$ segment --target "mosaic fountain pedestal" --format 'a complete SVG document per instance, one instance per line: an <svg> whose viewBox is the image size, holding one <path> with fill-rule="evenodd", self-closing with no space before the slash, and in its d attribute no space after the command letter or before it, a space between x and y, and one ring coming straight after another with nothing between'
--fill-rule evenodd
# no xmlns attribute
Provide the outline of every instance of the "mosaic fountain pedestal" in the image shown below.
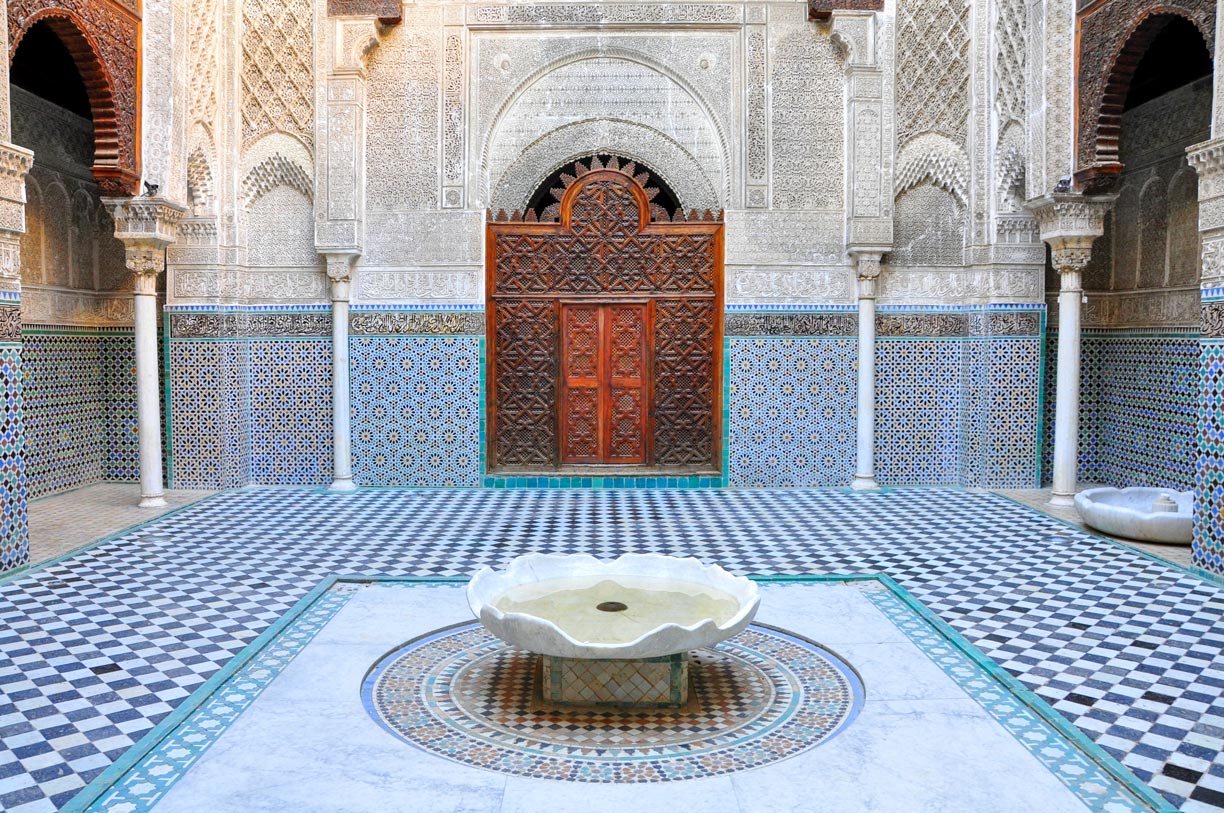
<svg viewBox="0 0 1224 813"><path fill-rule="evenodd" d="M544 701L563 706L614 706L632 708L680 708L689 701L689 652L650 658L594 660L540 655L541 690Z"/></svg>
<svg viewBox="0 0 1224 813"><path fill-rule="evenodd" d="M173 712L161 725L64 808L71 813L182 813L208 811L331 813L401 810L500 812L580 809L586 813L665 808L721 813L810 810L975 813L986 810L1132 813L1173 810L1056 713L977 652L894 584L883 578L815 577L761 585L763 609L754 623L727 641L688 652L690 696L682 706L657 708L562 705L545 698L539 657L506 644L470 618L461 584L353 577L326 583Z"/></svg>

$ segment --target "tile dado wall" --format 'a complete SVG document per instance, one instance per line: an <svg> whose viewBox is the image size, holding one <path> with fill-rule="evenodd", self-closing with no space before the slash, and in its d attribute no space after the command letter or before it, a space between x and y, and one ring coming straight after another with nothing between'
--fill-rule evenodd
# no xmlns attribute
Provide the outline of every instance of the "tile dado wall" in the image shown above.
<svg viewBox="0 0 1224 813"><path fill-rule="evenodd" d="M25 433L23 425L23 390L20 309L18 294L0 291L0 386L3 392L3 403L0 407L0 573L19 567L29 562L29 546L27 516L27 481L25 465Z"/></svg>
<svg viewBox="0 0 1224 813"><path fill-rule="evenodd" d="M1196 512L1194 537L1192 547L1192 560L1197 567L1218 575L1224 575L1224 287L1203 290L1198 401L1198 425L1195 470Z"/></svg>
<svg viewBox="0 0 1224 813"><path fill-rule="evenodd" d="M30 499L102 481L134 482L138 480L138 440L136 432L136 414L134 342L130 329L40 325L25 325L21 337L26 469Z"/></svg>
<svg viewBox="0 0 1224 813"><path fill-rule="evenodd" d="M1081 396L1078 477L1080 481L1122 487L1143 485L1187 490L1193 487L1195 467L1195 439L1199 392L1200 342L1197 332L1176 332L1152 330L1086 329L1081 336ZM1047 364L1044 385L1043 482L1047 484L1052 480L1053 427L1057 334L1051 332L1046 347Z"/></svg>
<svg viewBox="0 0 1224 813"><path fill-rule="evenodd" d="M960 484L972 486L1031 487L1038 476L1043 307L1029 306L926 309L881 308L877 315L876 474L882 484ZM857 315L853 307L819 310L730 307L726 322L728 371L727 485L734 486L846 486L854 469L856 394Z"/></svg>
<svg viewBox="0 0 1224 813"><path fill-rule="evenodd" d="M170 447L169 476L172 486L183 488L223 488L259 484L324 484L331 481L331 370L330 311L322 309L272 307L222 310L174 306L167 308L168 402Z"/></svg>
<svg viewBox="0 0 1224 813"><path fill-rule="evenodd" d="M350 321L351 385L354 481L360 485L403 486L479 486L483 485L485 421L483 406L484 310L472 309L443 311L355 310Z"/></svg>

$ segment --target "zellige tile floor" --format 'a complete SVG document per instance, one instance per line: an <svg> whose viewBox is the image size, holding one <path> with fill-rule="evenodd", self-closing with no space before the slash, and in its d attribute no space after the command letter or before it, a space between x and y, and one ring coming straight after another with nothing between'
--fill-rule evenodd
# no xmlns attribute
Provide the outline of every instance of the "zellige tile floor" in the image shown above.
<svg viewBox="0 0 1224 813"><path fill-rule="evenodd" d="M1164 562L1077 529L998 495L930 487L859 495L837 490L584 491L372 490L340 496L313 489L262 488L223 492L54 564L0 583L0 809L20 813L55 811L324 577L331 574L464 575L528 551L587 552L607 557L629 550L699 556L747 574L886 572L1183 811L1224 810L1224 589Z"/></svg>

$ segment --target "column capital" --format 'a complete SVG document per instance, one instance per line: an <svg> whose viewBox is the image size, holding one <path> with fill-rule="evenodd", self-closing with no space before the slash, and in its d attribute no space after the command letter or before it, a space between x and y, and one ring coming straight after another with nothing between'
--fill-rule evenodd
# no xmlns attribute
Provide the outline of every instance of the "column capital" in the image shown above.
<svg viewBox="0 0 1224 813"><path fill-rule="evenodd" d="M351 285L354 268L357 260L360 255L353 252L321 252L325 259L328 279L330 284L331 297L333 301L349 301L351 297Z"/></svg>
<svg viewBox="0 0 1224 813"><path fill-rule="evenodd" d="M876 298L877 281L881 272L882 253L866 251L852 251L851 255L855 262L855 270L857 285L857 295L859 299L872 299Z"/></svg>
<svg viewBox="0 0 1224 813"><path fill-rule="evenodd" d="M163 249L177 240L179 223L186 214L186 208L161 197L132 197L128 198L103 198L103 204L109 209L115 224L115 237L129 248L142 247Z"/></svg>
<svg viewBox="0 0 1224 813"><path fill-rule="evenodd" d="M1040 238L1054 250L1064 247L1091 247L1093 240L1103 234L1105 216L1111 209L1116 199L1116 195L1085 196L1078 193L1055 193L1029 201L1025 206L1037 220Z"/></svg>

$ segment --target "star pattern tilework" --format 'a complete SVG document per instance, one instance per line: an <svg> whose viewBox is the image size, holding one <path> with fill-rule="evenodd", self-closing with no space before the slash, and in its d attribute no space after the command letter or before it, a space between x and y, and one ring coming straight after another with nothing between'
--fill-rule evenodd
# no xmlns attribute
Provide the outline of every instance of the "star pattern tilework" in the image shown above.
<svg viewBox="0 0 1224 813"><path fill-rule="evenodd" d="M1224 340L1202 341L1201 350L1195 483L1196 499L1196 516L1192 560L1199 567L1218 574L1224 574Z"/></svg>
<svg viewBox="0 0 1224 813"><path fill-rule="evenodd" d="M250 341L250 390L251 476L254 483L276 485L324 484L330 482L332 467L331 347L329 339L277 340Z"/></svg>
<svg viewBox="0 0 1224 813"><path fill-rule="evenodd" d="M19 567L29 560L29 548L26 504L28 487L27 468L25 458L25 433L23 429L22 353L19 345L0 345L0 388L3 394L3 412L0 416L0 573Z"/></svg>
<svg viewBox="0 0 1224 813"><path fill-rule="evenodd" d="M350 343L354 481L361 485L400 486L481 486L481 339L477 337L409 337L354 337Z"/></svg>

